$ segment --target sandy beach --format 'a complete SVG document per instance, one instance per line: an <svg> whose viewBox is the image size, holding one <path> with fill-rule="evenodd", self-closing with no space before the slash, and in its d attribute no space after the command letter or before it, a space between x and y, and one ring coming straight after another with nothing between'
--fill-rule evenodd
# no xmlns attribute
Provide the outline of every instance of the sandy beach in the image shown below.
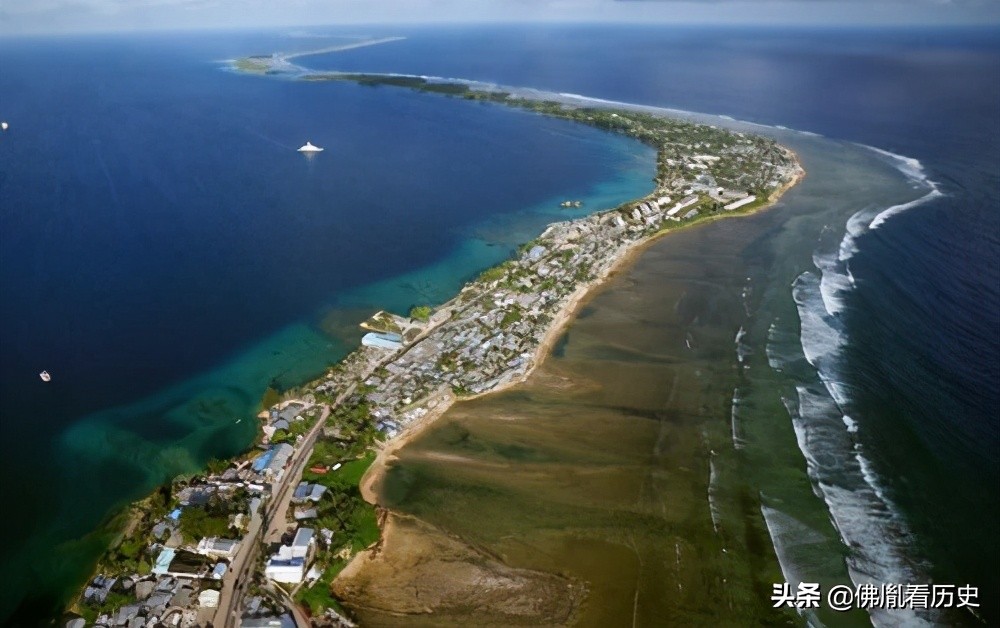
<svg viewBox="0 0 1000 628"><path fill-rule="evenodd" d="M459 398L450 392L443 393L428 406L428 412L381 446L375 460L360 481L360 492L366 501L382 509L379 493L389 467L396 459L396 453L427 430L454 405L502 392L526 381L547 358L555 344L583 306L597 295L611 277L632 265L650 245L669 234L717 220L749 216L774 206L784 194L804 178L807 174L800 166L795 175L775 192L769 202L745 212L715 216L679 227L660 231L635 243L613 259L597 277L580 285L567 299L552 321L533 354L530 365L523 374L484 392ZM382 540L375 547L357 554L337 578L341 580L353 577L366 565L377 559L381 550L394 533L394 514L388 513L382 517ZM798 159L792 150L786 149L798 163Z"/></svg>

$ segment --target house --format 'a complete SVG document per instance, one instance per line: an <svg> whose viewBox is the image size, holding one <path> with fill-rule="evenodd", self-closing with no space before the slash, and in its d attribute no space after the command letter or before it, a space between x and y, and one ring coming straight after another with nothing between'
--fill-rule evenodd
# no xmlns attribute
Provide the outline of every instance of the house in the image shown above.
<svg viewBox="0 0 1000 628"><path fill-rule="evenodd" d="M140 607L137 605L127 605L119 608L117 613L113 617L113 626L127 626L131 620L137 617L140 611Z"/></svg>
<svg viewBox="0 0 1000 628"><path fill-rule="evenodd" d="M325 486L318 484L310 484L306 482L301 482L294 492L292 499L293 503L302 503L306 501L318 502L327 489Z"/></svg>
<svg viewBox="0 0 1000 628"><path fill-rule="evenodd" d="M202 486L192 487L188 486L178 492L177 496L180 503L185 506L192 505L202 505L208 503L217 489L213 486Z"/></svg>
<svg viewBox="0 0 1000 628"><path fill-rule="evenodd" d="M299 419L299 413L305 408L304 404L291 402L287 404L281 411L277 412L274 420L275 424L279 420L283 420L288 424Z"/></svg>
<svg viewBox="0 0 1000 628"><path fill-rule="evenodd" d="M724 206L724 210L733 210L753 202L756 200L756 196L751 195L742 199L735 201Z"/></svg>
<svg viewBox="0 0 1000 628"><path fill-rule="evenodd" d="M98 575L85 590L83 597L86 601L100 604L104 603L110 590L117 580L117 577Z"/></svg>
<svg viewBox="0 0 1000 628"><path fill-rule="evenodd" d="M173 560L176 551L172 548L164 548L158 556L151 570L152 573L158 575L167 575L170 564Z"/></svg>
<svg viewBox="0 0 1000 628"><path fill-rule="evenodd" d="M199 593L198 598L199 606L203 608L217 608L219 604L220 594L219 590L205 589Z"/></svg>
<svg viewBox="0 0 1000 628"><path fill-rule="evenodd" d="M298 583L302 581L305 575L305 571L308 555L314 542L314 529L302 527L298 529L290 545L283 545L269 560L265 568L265 575L269 578L278 582L289 583Z"/></svg>
<svg viewBox="0 0 1000 628"><path fill-rule="evenodd" d="M362 345L377 348L394 351L400 350L403 347L402 338L399 334L376 332L369 332L362 337Z"/></svg>
<svg viewBox="0 0 1000 628"><path fill-rule="evenodd" d="M222 562L218 562L212 572L211 576L213 579L220 580L224 577L225 574L228 569L228 565Z"/></svg>
<svg viewBox="0 0 1000 628"><path fill-rule="evenodd" d="M305 571L305 559L300 557L284 559L278 558L276 554L268 562L265 568L265 576L268 578L277 582L296 584L303 580Z"/></svg>
<svg viewBox="0 0 1000 628"><path fill-rule="evenodd" d="M254 461L253 468L254 471L269 476L279 476L294 451L293 447L285 442L271 447Z"/></svg>
<svg viewBox="0 0 1000 628"><path fill-rule="evenodd" d="M680 210L693 204L699 200L697 195L692 194L687 196L677 203L672 209L667 212L667 215L672 217L676 215Z"/></svg>
<svg viewBox="0 0 1000 628"><path fill-rule="evenodd" d="M222 558L230 558L238 552L239 540L221 539L214 537L200 539L196 551L200 554Z"/></svg>
<svg viewBox="0 0 1000 628"><path fill-rule="evenodd" d="M311 547L314 543L314 529L302 527L298 529L293 540L291 545L292 551L292 555L296 557L306 557Z"/></svg>

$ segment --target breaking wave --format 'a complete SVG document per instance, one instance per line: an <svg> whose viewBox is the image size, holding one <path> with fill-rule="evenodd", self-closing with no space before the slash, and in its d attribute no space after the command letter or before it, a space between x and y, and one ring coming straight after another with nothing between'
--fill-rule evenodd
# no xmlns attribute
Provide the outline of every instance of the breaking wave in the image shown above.
<svg viewBox="0 0 1000 628"><path fill-rule="evenodd" d="M936 183L928 177L923 165L919 160L894 153L876 147L860 144L859 145L884 157L895 167L909 179L915 188L923 188L928 190L924 196L909 202L887 208L878 213L868 224L868 229L877 229L891 217L918 206L943 195Z"/></svg>
<svg viewBox="0 0 1000 628"><path fill-rule="evenodd" d="M851 215L839 242L821 240L812 260L815 268L801 273L791 285L800 323L798 343L806 360L820 379L816 384L796 386L796 397L784 400L815 494L825 502L838 535L850 551L845 561L853 583L927 582L927 565L915 557L913 536L903 515L892 502L879 475L858 438L864 423L851 416L853 392L845 382L843 349L848 345L848 333L843 319L855 282L849 266L863 235L883 225L891 217L942 195L936 184L928 178L920 161L865 145L905 175L913 188L927 193L912 201L886 208L866 207ZM767 351L770 367L781 371L794 351L789 333L777 320L770 328ZM935 617L908 610L872 610L871 619L878 626L911 626L932 625ZM780 559L787 551L776 546L789 543L790 527L775 512L763 512Z"/></svg>

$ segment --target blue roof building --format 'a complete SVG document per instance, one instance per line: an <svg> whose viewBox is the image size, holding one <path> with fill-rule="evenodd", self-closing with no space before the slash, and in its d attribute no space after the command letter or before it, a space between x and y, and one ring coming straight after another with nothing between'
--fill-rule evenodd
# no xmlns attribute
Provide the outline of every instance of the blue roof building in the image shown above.
<svg viewBox="0 0 1000 628"><path fill-rule="evenodd" d="M403 347L402 338L399 334L375 332L371 332L364 335L362 339L362 344L366 346L390 350L398 350Z"/></svg>
<svg viewBox="0 0 1000 628"><path fill-rule="evenodd" d="M271 448L256 458L252 467L255 472L262 472L269 464L275 453L275 449Z"/></svg>

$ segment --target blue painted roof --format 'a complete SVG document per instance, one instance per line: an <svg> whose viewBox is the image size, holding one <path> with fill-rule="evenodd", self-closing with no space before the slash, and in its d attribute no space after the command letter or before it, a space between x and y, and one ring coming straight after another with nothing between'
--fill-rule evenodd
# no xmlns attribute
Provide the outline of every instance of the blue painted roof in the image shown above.
<svg viewBox="0 0 1000 628"><path fill-rule="evenodd" d="M160 575L165 574L174 558L175 552L174 548L164 548L156 559L155 564L152 568L152 573Z"/></svg>
<svg viewBox="0 0 1000 628"><path fill-rule="evenodd" d="M275 449L271 448L259 456L253 463L253 469L255 472L259 472L266 468L275 454Z"/></svg>
<svg viewBox="0 0 1000 628"><path fill-rule="evenodd" d="M301 557L294 557L296 558L285 559L271 558L268 563L273 566L304 566L305 562L305 559Z"/></svg>
<svg viewBox="0 0 1000 628"><path fill-rule="evenodd" d="M395 350L402 347L402 338L397 334L380 333L376 332L369 332L362 337L362 345Z"/></svg>

